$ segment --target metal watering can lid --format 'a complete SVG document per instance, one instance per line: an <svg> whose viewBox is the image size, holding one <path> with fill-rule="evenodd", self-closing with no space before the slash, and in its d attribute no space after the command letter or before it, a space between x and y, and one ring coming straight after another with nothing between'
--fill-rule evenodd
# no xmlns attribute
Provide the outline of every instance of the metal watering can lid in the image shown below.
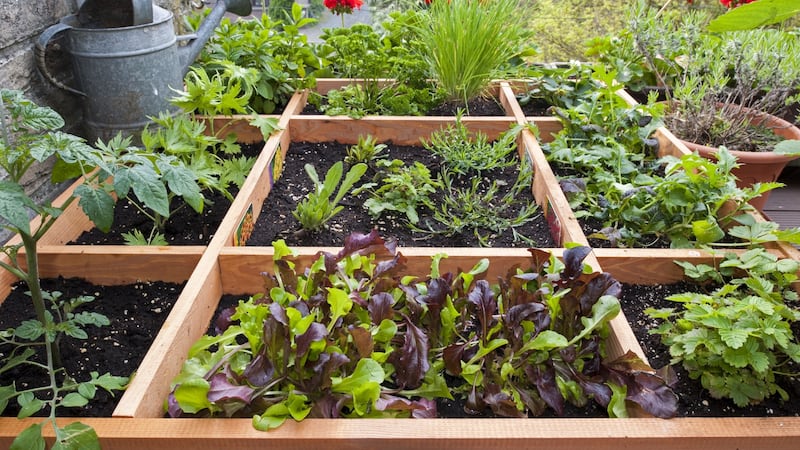
<svg viewBox="0 0 800 450"><path fill-rule="evenodd" d="M153 5L151 0L85 0L80 4L77 16L78 21L83 28L117 28L152 23L153 19Z"/></svg>

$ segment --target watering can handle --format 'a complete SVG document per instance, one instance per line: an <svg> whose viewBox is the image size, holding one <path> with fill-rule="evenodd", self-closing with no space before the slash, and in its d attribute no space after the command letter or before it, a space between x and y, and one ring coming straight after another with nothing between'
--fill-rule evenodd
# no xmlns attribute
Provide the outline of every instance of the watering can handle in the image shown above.
<svg viewBox="0 0 800 450"><path fill-rule="evenodd" d="M68 86L56 78L47 70L46 59L46 53L47 47L51 40L55 38L59 34L70 29L71 27L62 23L58 23L46 29L39 37L35 45L35 57L38 68L45 78L53 84L58 87L69 92L83 96L87 94Z"/></svg>

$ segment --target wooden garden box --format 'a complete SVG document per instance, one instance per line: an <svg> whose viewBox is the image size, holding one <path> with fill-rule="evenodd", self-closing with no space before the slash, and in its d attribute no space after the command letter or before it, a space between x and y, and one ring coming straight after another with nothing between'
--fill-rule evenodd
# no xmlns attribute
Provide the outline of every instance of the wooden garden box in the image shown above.
<svg viewBox="0 0 800 450"><path fill-rule="evenodd" d="M107 269L120 254L133 253L141 266L138 276L148 277L148 269L176 266L175 278L189 280L112 418L81 419L96 430L105 450L200 448L259 449L264 448L321 449L442 449L527 448L603 450L608 449L752 449L795 450L800 447L800 418L690 418L660 419L645 417L622 419L549 418L539 419L308 419L298 423L290 421L270 433L253 430L250 419L165 419L163 406L173 378L179 371L191 345L205 332L222 295L255 293L261 288L260 272L272 268L272 248L237 246L237 231L248 216L255 221L270 190L276 172L292 141L342 139L345 134L355 143L359 132L372 134L379 141L391 139L397 143L415 143L423 136L455 119L443 117L367 117L356 121L346 117L300 116L308 92L297 93L278 122L283 130L268 138L254 168L208 247L160 250L164 253L137 252L131 248L55 248L41 246L47 274L106 270L99 278L113 283L115 271ZM595 249L586 262L596 269L608 271L622 282L667 283L683 277L673 260L709 261L709 255L697 250ZM544 209L557 242L562 246L568 242L587 243L532 133L525 131L519 136L520 157L534 165L533 196ZM445 252L450 256L442 261L443 270L472 266L480 257L491 259L489 278L513 264L527 262L526 249L401 247L400 251L409 258L408 267L426 274L432 254ZM497 91L509 114L505 117L463 119L465 123L492 136L508 129L510 123L536 122L544 142L561 127L554 118L524 118L507 84L500 84ZM610 358L630 350L643 354L622 314L611 322ZM0 418L0 447L7 447L16 435L36 419ZM298 264L308 264L321 248L299 247ZM8 289L6 278L1 280L0 289ZM563 248L551 249L559 257Z"/></svg>

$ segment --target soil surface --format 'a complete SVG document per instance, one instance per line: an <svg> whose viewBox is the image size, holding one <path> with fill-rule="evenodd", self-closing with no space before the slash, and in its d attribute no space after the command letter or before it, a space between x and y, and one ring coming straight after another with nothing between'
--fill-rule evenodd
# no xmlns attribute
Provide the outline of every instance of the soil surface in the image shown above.
<svg viewBox="0 0 800 450"><path fill-rule="evenodd" d="M121 286L97 286L80 279L59 279L42 279L43 289L50 292L57 291L63 293L63 298L73 298L84 295L94 296L96 300L83 306L75 312L86 311L101 313L110 319L110 325L103 327L88 326L85 330L89 336L85 341L64 336L61 346L62 358L66 372L80 381L88 379L90 372L107 373L117 376L129 376L137 369L182 290L183 284L157 282L139 283ZM35 315L29 298L25 293L27 285L19 282L8 297L0 306L0 330L16 327L24 320L32 319ZM84 417L111 416L122 393L117 391L113 397L100 388L94 400L85 407L62 409L57 413L61 416ZM16 384L17 389L46 385L47 381L42 379L41 372L28 366L21 366L0 375L0 385ZM3 415L16 415L16 402L12 401ZM7 355L10 347L6 345L0 345L0 356Z"/></svg>
<svg viewBox="0 0 800 450"><path fill-rule="evenodd" d="M466 105L462 102L446 102L435 107L427 112L426 116L456 116L460 110L463 110L463 114L469 116L487 117L488 116L504 116L508 115L500 103L494 97L476 97L468 102ZM316 105L307 103L301 113L305 115L324 115ZM320 100L324 103L326 101L324 97Z"/></svg>
<svg viewBox="0 0 800 450"><path fill-rule="evenodd" d="M178 198L172 200L173 213L165 224L164 235L169 245L207 245L220 225L231 204L230 200L218 192L206 193L203 211L198 213L186 204L178 207L183 201ZM139 229L146 238L152 232L153 222L139 209L126 199L116 202L114 213L114 219L111 231L105 233L96 228L86 231L69 244L86 245L122 245L126 243L122 235Z"/></svg>
<svg viewBox="0 0 800 450"><path fill-rule="evenodd" d="M172 199L171 208L172 213L166 222L163 233L169 245L207 245L212 239L228 210L232 201L217 191L204 191L204 206L200 214L186 204L179 198ZM131 202L125 199L116 203L114 213L114 219L110 232L105 233L96 228L84 232L69 244L90 245L119 245L126 244L122 234L138 230L145 236L149 236L153 227L153 222L138 208ZM237 156L257 157L263 147L263 143L241 144L241 154ZM232 186L228 189L234 198L238 191L237 186Z"/></svg>
<svg viewBox="0 0 800 450"><path fill-rule="evenodd" d="M471 230L449 237L443 234L430 234L413 231L407 226L402 213L385 213L374 221L363 205L371 194L364 192L355 196L347 195L342 202L344 209L333 218L321 232L304 232L292 213L298 203L313 187L303 167L307 163L312 164L322 180L330 166L346 157L347 145L336 143L293 143L289 149L282 174L266 199L247 245L258 246L270 246L276 239L283 239L291 246L342 246L345 237L354 232L367 233L375 227L385 239L395 239L402 246L449 247L474 247L480 244ZM535 219L518 228L517 232L529 238L531 242L515 239L513 231L509 229L489 241L491 247L555 247L545 218L539 213ZM386 154L389 159L401 159L410 165L416 160L430 168L432 178L439 172L440 161L425 148L389 145ZM482 185L487 186L494 180L502 181L499 197L515 182L519 168L512 167L483 174ZM514 215L522 205L534 202L532 194L529 189L514 201ZM431 227L439 227L429 217L431 212L424 207L419 210L420 228L431 222ZM444 194L441 190L431 197L434 206L440 204ZM371 167L361 181L372 180L376 173Z"/></svg>

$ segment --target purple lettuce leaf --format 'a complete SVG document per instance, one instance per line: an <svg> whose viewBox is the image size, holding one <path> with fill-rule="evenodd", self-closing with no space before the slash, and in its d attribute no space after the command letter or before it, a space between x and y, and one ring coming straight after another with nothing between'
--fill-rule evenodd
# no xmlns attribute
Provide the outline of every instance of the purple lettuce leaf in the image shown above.
<svg viewBox="0 0 800 450"><path fill-rule="evenodd" d="M250 386L235 385L229 382L227 374L222 373L217 373L211 377L209 390L207 396L209 401L214 402L220 402L230 400L235 400L246 404L250 403L254 391Z"/></svg>
<svg viewBox="0 0 800 450"><path fill-rule="evenodd" d="M469 292L468 298L468 302L476 306L476 313L481 325L481 339L485 341L488 337L488 333L495 321L493 316L497 311L497 301L489 283L485 280L479 280L475 283L475 287Z"/></svg>
<svg viewBox="0 0 800 450"><path fill-rule="evenodd" d="M403 341L402 346L391 353L388 359L393 365L395 369L395 381L400 389L415 389L421 385L426 372L429 370L430 366L428 359L429 349L429 342L428 337L425 332L414 324L408 317L404 315L405 332L403 334Z"/></svg>
<svg viewBox="0 0 800 450"><path fill-rule="evenodd" d="M368 303L367 307L372 324L379 325L384 319L392 320L395 312L393 306L395 302L394 297L387 292L379 292L371 297Z"/></svg>
<svg viewBox="0 0 800 450"><path fill-rule="evenodd" d="M382 394L375 404L376 409L380 411L409 411L412 418L437 418L436 400L422 398L414 400L402 397L386 394Z"/></svg>

